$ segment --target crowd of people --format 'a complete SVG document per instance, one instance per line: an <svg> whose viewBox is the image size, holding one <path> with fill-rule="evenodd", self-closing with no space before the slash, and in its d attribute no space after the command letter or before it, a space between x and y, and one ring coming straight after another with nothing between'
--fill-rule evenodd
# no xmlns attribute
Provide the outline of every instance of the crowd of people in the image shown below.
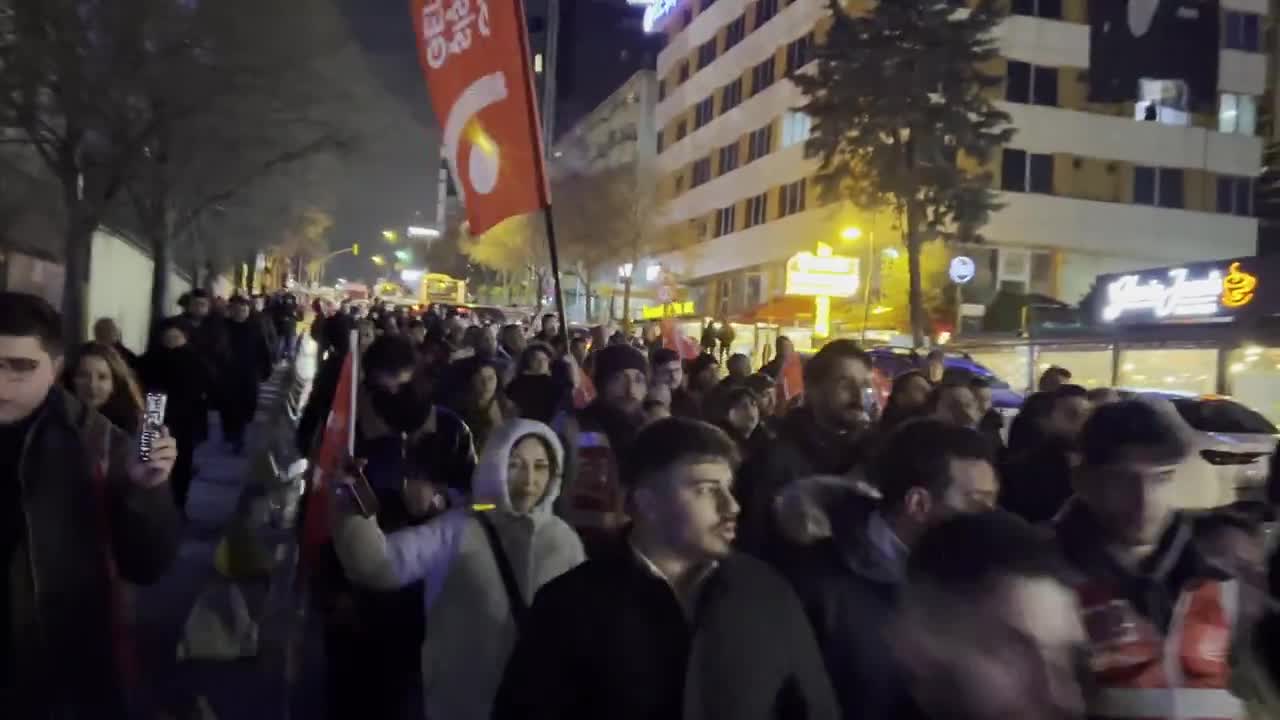
<svg viewBox="0 0 1280 720"><path fill-rule="evenodd" d="M333 541L311 571L313 598L323 620L329 717L530 720L592 719L940 720L1275 717L1280 666L1280 572L1271 572L1266 531L1279 501L1193 509L1176 507L1173 478L1194 449L1189 430L1168 403L1073 385L1068 371L1052 367L1007 429L985 379L949 367L938 352L897 376L881 404L871 356L851 340L832 340L803 362L785 337L764 367L723 348L724 329L706 334L717 346L690 358L655 324L635 335L603 326L570 338L552 314L533 327L481 325L458 314L345 304L316 306L311 329L322 359L296 437L302 454L315 455L347 354L359 353L354 458L332 499ZM281 313L296 324L297 302L230 300L222 312L203 294L189 297L183 315L163 322L143 357L129 356L107 323L64 363L57 313L28 296L0 295L0 436L12 509L0 549L31 564L0 598L49 627L70 610L63 593L108 593L113 573L146 580L163 571L179 504L154 502L159 487L179 484L184 452L203 438L202 413L218 409L233 446L242 440L248 389L296 349L296 325L284 333ZM80 416L119 435L137 428L136 397L154 387L181 399L166 418L172 436L147 464L128 459L99 480ZM0 698L26 696L11 679L32 671L74 704L81 686L27 662L26 622L6 637ZM58 575L43 566L56 551L80 560L78 572ZM60 658L57 636L35 637L39 658ZM108 538L114 563L99 562L95 529ZM804 394L791 397L784 375L799 367ZM67 529L68 506L85 521ZM67 442L85 458L53 450Z"/></svg>

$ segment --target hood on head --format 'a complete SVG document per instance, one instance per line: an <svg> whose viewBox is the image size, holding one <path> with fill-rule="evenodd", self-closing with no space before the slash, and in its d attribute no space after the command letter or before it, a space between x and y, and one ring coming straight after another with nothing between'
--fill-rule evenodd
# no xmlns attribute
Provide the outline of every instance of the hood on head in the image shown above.
<svg viewBox="0 0 1280 720"><path fill-rule="evenodd" d="M516 419L505 422L493 429L487 438L472 480L472 501L478 504L491 503L503 512L512 513L508 484L508 462L514 446L523 438L532 435L541 438L550 449L555 470L546 491L531 513L535 515L549 514L561 488L561 477L564 466L564 452L560 440L548 426L535 420Z"/></svg>

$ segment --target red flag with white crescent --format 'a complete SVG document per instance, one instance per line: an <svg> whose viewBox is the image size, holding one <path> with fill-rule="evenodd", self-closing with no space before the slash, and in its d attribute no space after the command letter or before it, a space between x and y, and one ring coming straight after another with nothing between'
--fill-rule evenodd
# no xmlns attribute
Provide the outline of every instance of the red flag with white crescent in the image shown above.
<svg viewBox="0 0 1280 720"><path fill-rule="evenodd" d="M333 519L331 514L333 485L347 459L351 424L355 422L352 390L354 381L353 354L348 353L343 363L338 384L316 456L306 497L300 551L300 561L304 567L310 567L320 556L319 552L331 539L333 528Z"/></svg>
<svg viewBox="0 0 1280 720"><path fill-rule="evenodd" d="M677 323L668 317L661 321L661 330L664 347L677 352L682 360L691 360L698 357L701 351L699 344L684 334Z"/></svg>
<svg viewBox="0 0 1280 720"><path fill-rule="evenodd" d="M476 236L507 218L547 207L550 201L543 161L542 140L532 76L525 16L521 0L411 0L412 19L422 67L438 122L443 130L443 153L456 183L463 193L471 233Z"/></svg>

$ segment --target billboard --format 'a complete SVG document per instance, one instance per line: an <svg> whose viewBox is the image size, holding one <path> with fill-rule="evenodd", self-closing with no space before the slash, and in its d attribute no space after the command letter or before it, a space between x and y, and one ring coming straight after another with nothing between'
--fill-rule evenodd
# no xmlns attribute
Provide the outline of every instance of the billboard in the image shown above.
<svg viewBox="0 0 1280 720"><path fill-rule="evenodd" d="M1090 35L1089 100L1095 102L1125 102L1138 100L1139 81L1143 79L1180 81L1185 84L1187 95L1185 107L1191 110L1216 111L1219 64L1221 8L1219 0L1089 0Z"/></svg>

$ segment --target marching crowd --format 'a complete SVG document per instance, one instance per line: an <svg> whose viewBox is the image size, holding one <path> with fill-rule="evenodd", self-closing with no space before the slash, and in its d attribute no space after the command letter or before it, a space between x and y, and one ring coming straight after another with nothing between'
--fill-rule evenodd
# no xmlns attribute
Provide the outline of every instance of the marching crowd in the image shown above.
<svg viewBox="0 0 1280 720"><path fill-rule="evenodd" d="M313 569L313 599L323 620L328 713L333 718L714 720L939 720L1275 717L1280 660L1280 570L1269 572L1269 502L1190 510L1176 507L1176 475L1195 447L1190 430L1168 403L1073 386L1068 370L1052 367L1007 429L984 379L948 367L937 352L895 378L881 409L871 356L851 340L833 340L803 362L783 337L766 365L726 351L728 325L703 333L703 353L686 359L658 325L646 325L637 338L602 327L570 338L548 314L533 333L519 325L483 326L455 314L316 304L310 330L323 358L297 432L300 451L315 455L348 352L359 353L355 458L333 498L333 542ZM183 315L161 322L142 357L127 352L110 320L95 325L93 343L68 348L56 312L31 296L0 293L0 486L7 495L0 544L8 571L0 598L0 702L23 717L121 717L128 680L116 623L115 585L156 580L173 560L194 447L205 440L207 412L222 412L225 440L239 451L258 385L276 361L293 356L304 309L291 297L217 300L197 291L185 299ZM139 428L141 390L168 393L167 434L143 463L127 437ZM793 370L804 380L801 397L783 391ZM358 492L366 482L376 501L371 509Z"/></svg>

